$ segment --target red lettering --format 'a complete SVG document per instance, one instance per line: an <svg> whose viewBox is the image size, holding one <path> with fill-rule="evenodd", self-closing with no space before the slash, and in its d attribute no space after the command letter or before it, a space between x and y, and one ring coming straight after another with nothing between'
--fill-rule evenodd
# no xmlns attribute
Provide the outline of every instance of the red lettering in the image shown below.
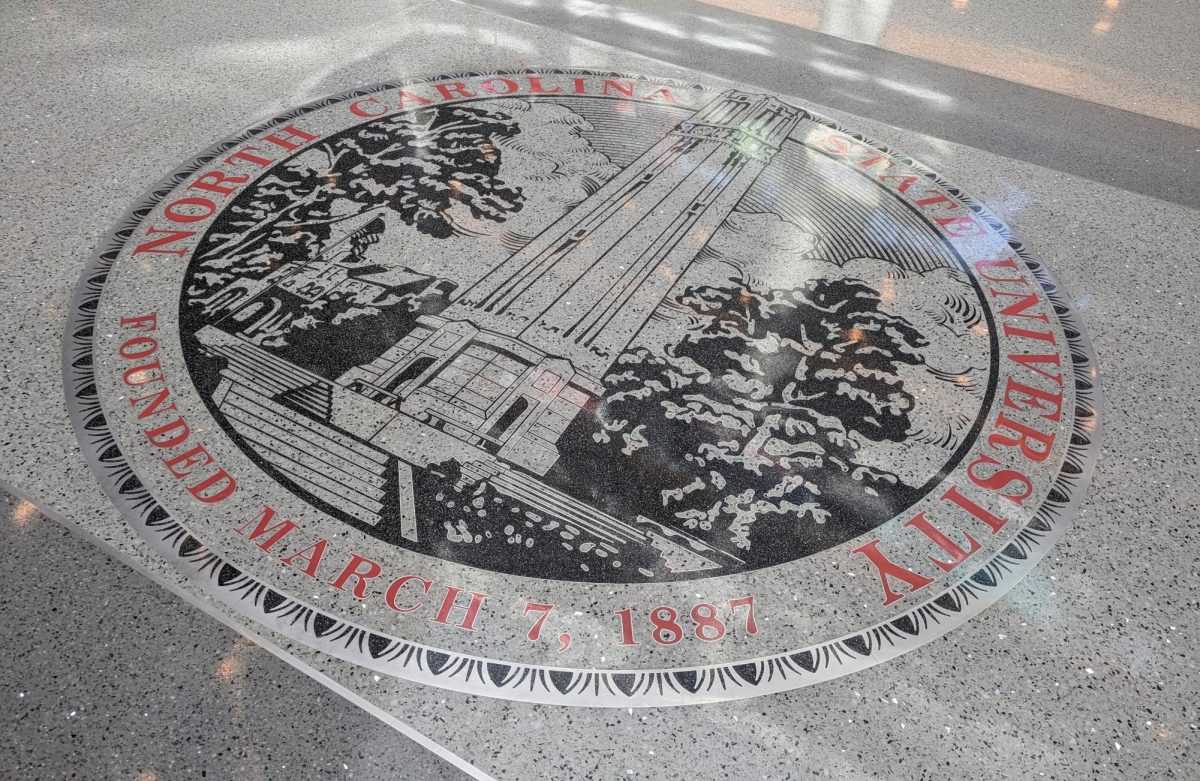
<svg viewBox="0 0 1200 781"><path fill-rule="evenodd" d="M123 381L128 385L132 387L148 384L154 382L162 381L163 377L161 369L161 363L158 359L148 364L141 366L128 368L123 374ZM151 374L157 370L157 376ZM166 393L165 389L162 393Z"/></svg>
<svg viewBox="0 0 1200 781"><path fill-rule="evenodd" d="M530 86L530 91L534 93L543 94L558 94L562 92L562 88L557 86L552 89L548 90L543 87L540 76L530 76L528 79Z"/></svg>
<svg viewBox="0 0 1200 781"><path fill-rule="evenodd" d="M886 183L886 180L899 180L899 183L894 186L898 192L905 193L910 186L919 180L919 176L912 174L897 175L893 174L884 174L877 177L881 182Z"/></svg>
<svg viewBox="0 0 1200 781"><path fill-rule="evenodd" d="M500 95L510 94L518 90L519 86L515 81L505 78L490 78L481 83L481 87L484 92L489 94ZM503 89L495 87L496 84L502 85Z"/></svg>
<svg viewBox="0 0 1200 781"><path fill-rule="evenodd" d="M650 101L650 100L661 99L665 102L672 104L677 104L677 100L668 87L659 87L645 96L645 100Z"/></svg>
<svg viewBox="0 0 1200 781"><path fill-rule="evenodd" d="M274 144L288 151L293 151L318 138L317 135L300 130L294 126L289 124L269 135L263 137L262 141Z"/></svg>
<svg viewBox="0 0 1200 781"><path fill-rule="evenodd" d="M446 102L457 96L465 98L475 97L475 94L467 91L463 82L455 82L450 84L444 83L435 84L434 86ZM452 96L452 92L457 94Z"/></svg>
<svg viewBox="0 0 1200 781"><path fill-rule="evenodd" d="M1010 469L999 469L986 478L977 473L977 469L980 465L993 466L999 466L999 462L991 456L980 454L977 459L969 464L966 471L972 482L982 488L996 492L1015 504L1020 505L1033 494L1033 486L1028 477L1018 471ZM1015 482L1024 487L1023 493L1006 493L1001 490Z"/></svg>
<svg viewBox="0 0 1200 781"><path fill-rule="evenodd" d="M172 254L183 257L188 248L166 249L160 249L160 247L195 236L195 231L167 230L151 227L147 229L146 236L154 234L167 234L161 237L143 243L136 247L132 254L136 255L141 253L164 254Z"/></svg>
<svg viewBox="0 0 1200 781"><path fill-rule="evenodd" d="M206 504L214 504L223 501L231 496L236 489L236 482L224 469L220 468L218 472L198 484L187 489L194 498Z"/></svg>
<svg viewBox="0 0 1200 781"><path fill-rule="evenodd" d="M400 589L412 581L419 583L423 594L428 594L433 582L426 579L411 575L407 575L396 579L389 586L384 595L385 602L389 608L398 613L409 613L419 609L423 604L419 599L413 606L402 607L396 602Z"/></svg>
<svg viewBox="0 0 1200 781"><path fill-rule="evenodd" d="M931 556L929 560L945 572L950 572L981 548L980 543L969 534L965 534L969 548L965 549L954 542L929 521L925 512L921 511L915 516L903 524L907 528L916 528L951 557L950 561L942 561Z"/></svg>
<svg viewBox="0 0 1200 781"><path fill-rule="evenodd" d="M969 513L974 517L989 526L993 535L999 533L1003 527L1007 524L1007 520L995 515L961 493L956 486L951 486L949 490L940 497L944 501L948 500Z"/></svg>
<svg viewBox="0 0 1200 781"><path fill-rule="evenodd" d="M855 148L854 144L848 139L839 135L830 135L823 140L822 144L826 151L836 155L845 155Z"/></svg>
<svg viewBox="0 0 1200 781"><path fill-rule="evenodd" d="M885 155L878 153L869 156L861 160L856 164L860 169L867 170L880 163L884 163L886 166L885 171L895 166Z"/></svg>
<svg viewBox="0 0 1200 781"><path fill-rule="evenodd" d="M252 519L242 526L234 529L237 534L247 537L247 530L251 524L255 524L254 530L249 534L248 539L253 542L261 536L271 534L269 538L257 544L263 551L267 551L299 526L291 520L281 520L278 524L270 525L276 514L275 509L265 504L263 511L257 518Z"/></svg>
<svg viewBox="0 0 1200 781"><path fill-rule="evenodd" d="M1024 424L1007 417L1007 413L1001 413L996 422L996 427L1006 429L1016 434L1016 436L1009 436L998 432L990 434L987 440L989 445L994 448L1007 447L1018 447L1024 456L1031 461L1038 462L1044 461L1050 454L1056 437L1054 433L1045 433L1037 431Z"/></svg>
<svg viewBox="0 0 1200 781"><path fill-rule="evenodd" d="M316 573L329 542L325 539L321 539L307 547L280 560L289 566L294 566L293 562L298 559L307 562L302 572L312 578L317 578Z"/></svg>
<svg viewBox="0 0 1200 781"><path fill-rule="evenodd" d="M352 578L357 580L350 592L358 599L366 599L367 580L378 577L382 573L382 568L377 562L353 553L351 560L330 584L340 590L345 590L346 583ZM366 565L364 570L359 570L363 565Z"/></svg>
<svg viewBox="0 0 1200 781"><path fill-rule="evenodd" d="M154 445L161 448L169 448L181 444L190 434L190 429L183 417L178 417L174 420L162 426L144 431L145 436Z"/></svg>
<svg viewBox="0 0 1200 781"><path fill-rule="evenodd" d="M997 298L1003 296L1019 299L1000 310L1000 314L1007 316L1019 317L1039 320L1043 322L1048 322L1047 314L1027 314L1026 311L1040 303L1036 292L1020 293L989 289L989 294Z"/></svg>
<svg viewBox="0 0 1200 781"><path fill-rule="evenodd" d="M377 97L372 97L353 101L349 106L349 110L354 114L361 117L377 117L387 113L386 105L381 102ZM373 104L381 110L373 113L366 111L363 107L364 104Z"/></svg>
<svg viewBox="0 0 1200 781"><path fill-rule="evenodd" d="M217 208L215 203L211 200L203 197L189 197L175 200L165 207L164 214L167 218L175 222L190 223L206 219L216 212ZM185 206L193 206L199 209L204 213L197 214L179 210Z"/></svg>
<svg viewBox="0 0 1200 781"><path fill-rule="evenodd" d="M945 230L947 234L953 237L969 237L986 235L986 229L972 217L964 216L949 218L935 218L935 222Z"/></svg>
<svg viewBox="0 0 1200 781"><path fill-rule="evenodd" d="M465 592L471 594L471 599L468 605L460 605L455 601L464 590L448 585L446 595L435 618L429 619L433 622L450 625L449 614L454 610L463 610L465 614L461 622L454 626L469 631L474 631L474 624L483 601L487 598L485 594L474 592Z"/></svg>
<svg viewBox="0 0 1200 781"><path fill-rule="evenodd" d="M134 336L122 343L118 350L121 357L131 360L138 360L152 355L157 349L158 345L155 338L147 336ZM134 345L149 345L144 349L134 351Z"/></svg>
<svg viewBox="0 0 1200 781"><path fill-rule="evenodd" d="M228 196L234 193L237 188L223 183L229 182L236 186L246 183L249 179L249 175L242 174L236 175L229 175L220 171L211 171L200 176L196 181L189 185L189 189L198 189Z"/></svg>
<svg viewBox="0 0 1200 781"><path fill-rule="evenodd" d="M1003 327L1006 336L1011 337L1021 337L1033 340L1044 341L1052 344L1056 344L1056 338L1052 332L1038 332L1032 331L1005 323Z"/></svg>
<svg viewBox="0 0 1200 781"><path fill-rule="evenodd" d="M633 97L633 92L635 85L634 81L626 80L620 81L605 79L602 86L602 95L607 97L610 93L610 89L615 90L622 95L629 97Z"/></svg>
<svg viewBox="0 0 1200 781"><path fill-rule="evenodd" d="M257 147L253 146L247 146L224 159L225 164L235 165L235 160L240 160L252 163L262 168L270 166L274 161L273 159L260 156L251 153L251 151L259 151Z"/></svg>
<svg viewBox="0 0 1200 781"><path fill-rule="evenodd" d="M1050 392L1035 388L1016 381L1010 377L1007 381L1003 396L1005 406L1019 411L1034 410L1038 411L1043 419L1055 422L1059 421L1061 417L1062 395L1061 390Z"/></svg>
<svg viewBox="0 0 1200 781"><path fill-rule="evenodd" d="M923 198L914 200L915 204L923 208L942 203L949 204L950 208L959 208L959 204L955 202L944 193L933 189L933 195Z"/></svg>
<svg viewBox="0 0 1200 781"><path fill-rule="evenodd" d="M1027 284L1026 280L1021 276L1015 261L1010 258L990 259L976 261L974 265L977 276L990 281L1001 283L1008 282L1016 282ZM985 269L1009 269L1015 272L1016 276L1010 277L998 277L986 272Z"/></svg>
<svg viewBox="0 0 1200 781"><path fill-rule="evenodd" d="M165 387L156 393L134 399L130 397L129 401L131 405L137 412L137 419L141 420L154 415L162 411L172 411L176 410L176 406L173 402L164 408L162 404L166 401L169 395L169 389ZM138 405L146 401L150 402L139 409Z"/></svg>
<svg viewBox="0 0 1200 781"><path fill-rule="evenodd" d="M1060 355L1054 354L1029 355L1024 354L1009 354L1007 358L1054 382L1058 385L1062 386L1062 376L1059 372L1053 374L1036 366L1036 364L1049 364L1057 367L1061 367Z"/></svg>
<svg viewBox="0 0 1200 781"><path fill-rule="evenodd" d="M910 587L907 593L912 593L929 585L932 580L895 564L878 549L879 540L875 539L851 551L867 557L877 570L884 594L883 606L887 606L901 599L902 595L896 593L892 590L888 578L895 578L905 583Z"/></svg>
<svg viewBox="0 0 1200 781"><path fill-rule="evenodd" d="M128 328L147 331L153 331L157 329L157 313L150 313L152 314L130 317L124 317L120 319L120 325L124 328Z"/></svg>
<svg viewBox="0 0 1200 781"><path fill-rule="evenodd" d="M196 468L207 465L213 460L202 445L197 445L183 453L170 459L162 459L172 475L177 478L183 478L193 473Z"/></svg>
<svg viewBox="0 0 1200 781"><path fill-rule="evenodd" d="M420 106L431 104L430 100L425 98L408 92L404 90L398 90L398 100L399 98L398 108L401 109L407 108L409 103Z"/></svg>

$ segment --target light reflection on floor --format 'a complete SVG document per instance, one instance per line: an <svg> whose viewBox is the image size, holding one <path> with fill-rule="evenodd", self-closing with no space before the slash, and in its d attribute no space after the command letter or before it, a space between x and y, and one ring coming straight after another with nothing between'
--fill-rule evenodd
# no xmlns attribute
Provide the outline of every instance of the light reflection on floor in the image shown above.
<svg viewBox="0 0 1200 781"><path fill-rule="evenodd" d="M1177 3L1175 9L1111 0L1098 4L1020 4L959 0L898 3L891 0L785 0L776 3L757 0L699 0L704 3L878 47L895 52L1200 128L1200 93L1194 77L1199 61L1195 41L1199 25L1187 3ZM1142 59L1148 49L1154 50L1153 62ZM1167 18L1180 18L1181 24L1163 23Z"/></svg>
<svg viewBox="0 0 1200 781"><path fill-rule="evenodd" d="M976 156L945 140L911 137L903 147L963 180L1054 262L1101 347L1115 426L1094 501L1062 551L1024 581L982 625L914 657L800 698L682 712L613 713L601 725L573 712L567 728L538 709L489 710L487 703L393 695L377 700L432 733L446 727L445 742L500 777L595 775L612 768L625 777L783 775L801 764L846 777L912 774L921 766L968 762L1025 776L1167 777L1185 767L1196 737L1194 607L1185 597L1194 577L1193 499L1195 364L1194 211L1008 160ZM0 338L15 354L0 381L7 398L5 440L20 455L0 457L0 475L91 518L104 512L61 424L56 377L62 317L83 256L129 200L200 143L308 98L369 81L441 70L448 59L464 68L557 64L620 68L688 77L670 65L680 50L655 43L654 62L611 52L567 33L468 12L467 6L380 3L310 9L307 19L220 4L156 16L115 3L80 6L44 1L10 8L5 147L16 150L0 201L8 241L0 260L13 299L0 322ZM5 544L3 615L23 628L28 648L6 641L3 691L16 720L0 743L28 777L63 776L83 766L113 777L165 779L207 771L209 777L351 776L393 778L397 768L428 770L429 757L402 750L395 733L199 612L191 625L160 622L153 606L170 597L40 516L27 499L6 507ZM789 50L789 40L767 21L873 43L877 47L1197 127L1195 12L1186 2L1001 3L972 0L854 3L710 0L684 19L647 5L621 17L630 34L658 32L682 42L767 58ZM956 93L850 60L833 44L813 57L803 77L846 82L833 108L849 112L901 101L971 110ZM172 663L160 667L138 627L165 644ZM552 749L525 766L531 731ZM607 4L573 2L581 16L609 13ZM746 13L745 23L730 26L716 11ZM638 736L636 743L605 742L610 734Z"/></svg>

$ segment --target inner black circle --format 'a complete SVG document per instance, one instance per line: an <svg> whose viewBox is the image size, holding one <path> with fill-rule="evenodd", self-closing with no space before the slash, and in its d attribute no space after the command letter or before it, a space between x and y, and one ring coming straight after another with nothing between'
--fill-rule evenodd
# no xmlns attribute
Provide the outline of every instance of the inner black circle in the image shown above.
<svg viewBox="0 0 1200 781"><path fill-rule="evenodd" d="M548 317L543 332L525 341L498 329L502 296L519 301L527 289L452 279L378 254L381 239L400 233L428 242L501 242L509 259L535 256L538 243L569 256L559 243L599 234L582 218L568 230L550 219L539 237L506 229L537 200L536 185L513 183L504 166L537 120L531 101L483 100L388 115L335 134L277 164L226 205L192 256L181 294L179 332L193 382L226 433L267 473L309 504L381 540L428 555L494 571L551 579L605 582L669 581L736 573L803 558L856 537L905 510L945 476L969 449L991 399L996 349L976 377L926 365L927 333L891 308L887 280L826 272L783 287L748 274L671 283L650 319L681 324L667 343L639 344L642 331L612 317L604 327L582 317L574 333ZM913 437L917 394L899 375L919 368L936 381L978 383L978 413L946 447L945 460L921 485L910 485L889 470L860 462L864 443L903 444ZM659 142L668 164L652 158L654 138L624 153L596 127L619 116L578 100L557 102L587 120L572 131L613 163L577 177L581 192L561 212L590 215L610 183L645 176L649 188L703 151L728 171L742 172L753 160L740 150L717 157L683 138ZM785 204L786 168L806 150L788 139L717 226L717 232L742 233L803 207ZM919 240L901 248L870 213L861 230L902 275L936 272ZM961 259L946 244L937 248L977 298L946 305L991 335L991 316ZM584 341L603 341L605 328L637 332L597 376L576 365L597 358ZM816 250L848 270L862 248L827 239ZM643 115L675 128L681 113L639 105ZM915 211L871 182L870 186L913 219ZM693 255L717 263L716 238ZM849 223L853 209L834 206L834 219ZM598 311L613 299L600 296L580 312ZM641 256L611 250L614 260L636 263ZM698 166L692 176L721 177ZM691 185L686 175L667 192Z"/></svg>

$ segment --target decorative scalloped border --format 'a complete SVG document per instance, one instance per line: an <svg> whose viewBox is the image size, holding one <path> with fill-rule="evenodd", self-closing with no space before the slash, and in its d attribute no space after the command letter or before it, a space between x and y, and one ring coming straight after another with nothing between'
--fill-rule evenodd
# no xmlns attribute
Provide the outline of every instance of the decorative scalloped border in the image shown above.
<svg viewBox="0 0 1200 781"><path fill-rule="evenodd" d="M1045 502L1012 542L971 575L903 615L841 639L777 655L724 664L664 670L582 670L518 664L453 653L372 632L296 601L230 565L195 537L161 505L133 471L109 427L96 388L93 357L95 316L111 266L142 219L183 180L229 149L266 130L311 111L383 90L448 79L489 76L553 74L633 78L682 88L703 89L702 85L619 73L571 69L530 69L481 73L469 72L374 85L319 99L258 124L206 150L163 179L117 222L85 269L71 305L64 339L63 364L68 410L86 458L107 494L139 534L172 564L216 598L283 635L337 657L397 677L478 695L550 704L619 707L665 706L737 699L796 688L841 676L890 659L948 632L997 600L1039 561L1062 534L1086 492L1100 448L1101 392L1093 350L1079 319L1049 271L1026 251L996 215L933 171L915 161L806 109L814 120L884 152L933 181L959 199L1008 243L1038 280L1052 304L1068 339L1076 396L1070 443L1063 463Z"/></svg>

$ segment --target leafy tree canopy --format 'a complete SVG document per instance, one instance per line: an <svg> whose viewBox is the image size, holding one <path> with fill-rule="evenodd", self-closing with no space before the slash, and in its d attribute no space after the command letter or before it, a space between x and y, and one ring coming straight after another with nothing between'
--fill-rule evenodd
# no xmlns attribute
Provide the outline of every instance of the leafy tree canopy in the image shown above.
<svg viewBox="0 0 1200 781"><path fill-rule="evenodd" d="M474 218L500 222L522 207L523 193L500 180L501 153L498 142L519 132L516 122L507 115L478 107L449 106L394 115L369 122L326 139L279 166L239 197L208 237L199 254L200 268L212 271L202 282L217 286L241 275L261 276L284 262L309 260L325 250L336 225L374 213L393 215L431 237L446 238L455 232L451 210L458 204Z"/></svg>
<svg viewBox="0 0 1200 781"><path fill-rule="evenodd" d="M609 391L596 417L580 423L569 446L583 474L609 464L606 480L620 485L629 505L620 511L678 523L719 545L753 550L753 557L772 557L772 535L784 534L775 552L787 557L788 549L806 536L803 526L856 514L888 513L908 489L894 475L856 463L856 453L869 441L905 441L915 400L896 372L900 364L923 364L924 336L904 319L883 311L878 292L857 279L813 280L796 289L758 291L744 285L689 287L674 300L692 313L692 327L662 354L641 347L626 352L605 381Z"/></svg>

